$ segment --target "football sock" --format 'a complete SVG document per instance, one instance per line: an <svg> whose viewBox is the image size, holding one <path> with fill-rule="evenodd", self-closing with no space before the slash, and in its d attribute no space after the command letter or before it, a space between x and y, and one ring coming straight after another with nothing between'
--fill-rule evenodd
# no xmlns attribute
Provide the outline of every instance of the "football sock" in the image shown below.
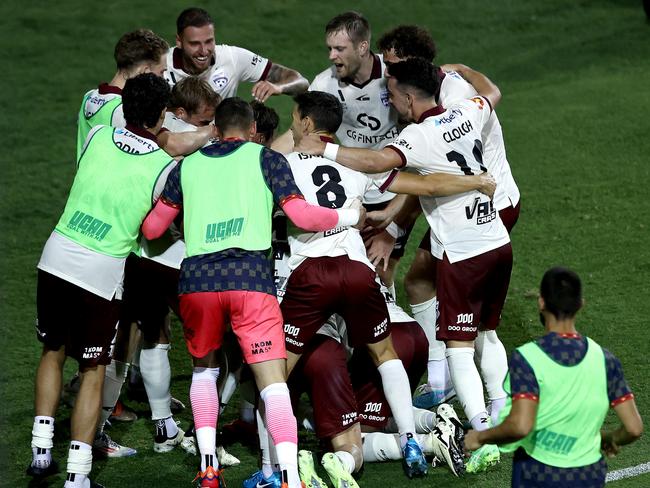
<svg viewBox="0 0 650 488"><path fill-rule="evenodd" d="M363 441L362 445L364 462L379 462L402 459L402 453L399 436L395 434L389 434L376 432L372 433L363 434Z"/></svg>
<svg viewBox="0 0 650 488"><path fill-rule="evenodd" d="M67 476L64 488L86 488L90 486L90 482L88 476L92 468L92 447L85 443L73 440L70 445L67 462Z"/></svg>
<svg viewBox="0 0 650 488"><path fill-rule="evenodd" d="M451 382L448 365L445 359L445 354L446 346L444 342L436 339L436 326L438 314L438 305L437 298L435 297L430 300L417 304L411 305L413 316L423 329L427 337L429 344L429 361L427 367L427 383L434 389L444 390L450 387Z"/></svg>
<svg viewBox="0 0 650 488"><path fill-rule="evenodd" d="M414 407L413 406L414 420L415 420L416 432L419 434L425 434L431 432L437 423L436 418L436 414L431 411Z"/></svg>
<svg viewBox="0 0 650 488"><path fill-rule="evenodd" d="M271 445L271 441L260 411L257 408L255 411L256 415L258 434L260 446L261 454L262 473L266 479L270 478L273 472L277 470L272 461L273 449Z"/></svg>
<svg viewBox="0 0 650 488"><path fill-rule="evenodd" d="M473 429L478 431L487 430L490 426L489 420L490 416L485 412L481 412L472 418L470 421Z"/></svg>
<svg viewBox="0 0 650 488"><path fill-rule="evenodd" d="M393 281L390 286L387 286L387 288L393 299L397 302L397 299L395 286L395 282Z"/></svg>
<svg viewBox="0 0 650 488"><path fill-rule="evenodd" d="M219 402L216 383L219 375L219 368L207 368L195 367L193 372L192 381L190 389L190 397L195 427L197 442L201 457L201 471L205 471L207 465L211 465L218 470L218 461L215 454L216 448L216 429L218 416ZM213 464L205 464L209 458Z"/></svg>
<svg viewBox="0 0 650 488"><path fill-rule="evenodd" d="M171 347L171 344L155 344L154 347L142 349L140 355L140 361L141 373L146 392L148 397L152 415L150 419L155 420L165 419L172 416L170 404L171 400L170 386L171 376L171 370L168 353ZM168 428L168 434L171 434Z"/></svg>
<svg viewBox="0 0 650 488"><path fill-rule="evenodd" d="M278 462L281 471L286 471L289 488L300 488L301 484L298 473L297 462L297 426L296 419L293 414L289 392L286 383L273 383L264 388L260 393L261 399L264 403L266 418L266 425L274 444Z"/></svg>
<svg viewBox="0 0 650 488"><path fill-rule="evenodd" d="M335 454L347 471L351 474L355 471L356 465L354 457L352 454L346 451L337 451L333 454Z"/></svg>
<svg viewBox="0 0 650 488"><path fill-rule="evenodd" d="M156 437L158 437L170 439L175 437L178 433L178 426L174 420L173 415L165 419L159 419L154 421L156 428Z"/></svg>
<svg viewBox="0 0 650 488"><path fill-rule="evenodd" d="M505 404L505 400L507 395L503 387L503 380L508 372L507 353L495 330L479 331L475 343L477 360L486 389L488 397L491 402L491 417L495 426L499 417L499 413Z"/></svg>
<svg viewBox="0 0 650 488"><path fill-rule="evenodd" d="M232 373L228 373L224 384L222 389L220 398L221 402L220 413L224 410L237 388L238 382L237 377Z"/></svg>
<svg viewBox="0 0 650 488"><path fill-rule="evenodd" d="M452 385L451 376L449 370L447 359L443 357L442 359L429 360L427 364L428 384L432 389L441 390L448 390ZM444 355L445 351L441 350L442 354ZM436 341L444 344L442 341Z"/></svg>
<svg viewBox="0 0 650 488"><path fill-rule="evenodd" d="M47 416L35 416L33 425L31 445L33 454L33 459L31 465L38 468L47 468L52 462L51 450L53 446L54 426L54 418Z"/></svg>
<svg viewBox="0 0 650 488"><path fill-rule="evenodd" d="M486 410L481 379L473 359L474 353L474 348L462 347L460 348L447 348L446 353L453 384L460 402L468 419L472 419L481 414L486 414Z"/></svg>
<svg viewBox="0 0 650 488"><path fill-rule="evenodd" d="M253 404L243 399L240 399L240 419L244 422L251 424L254 424L256 418L255 409Z"/></svg>
<svg viewBox="0 0 650 488"><path fill-rule="evenodd" d="M99 431L102 432L106 421L110 417L120 395L121 389L127 376L129 364L122 361L112 360L110 364L106 366L102 397L102 407L100 417Z"/></svg>
<svg viewBox="0 0 650 488"><path fill-rule="evenodd" d="M388 402L397 425L399 434L403 437L403 443L406 444L406 434L411 434L415 433L415 424L412 407L412 401L409 380L401 360L397 359L393 359L380 364L377 368L381 376L384 394Z"/></svg>

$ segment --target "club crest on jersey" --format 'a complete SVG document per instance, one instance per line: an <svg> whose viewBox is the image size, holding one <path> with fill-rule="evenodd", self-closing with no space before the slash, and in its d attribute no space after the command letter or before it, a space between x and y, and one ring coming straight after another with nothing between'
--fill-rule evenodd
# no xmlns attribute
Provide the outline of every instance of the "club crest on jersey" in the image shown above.
<svg viewBox="0 0 650 488"><path fill-rule="evenodd" d="M483 109L485 104L485 100L481 97L474 97L470 99L477 104L480 110L482 110Z"/></svg>
<svg viewBox="0 0 650 488"><path fill-rule="evenodd" d="M229 80L228 78L223 71L216 71L212 76L210 80L213 85L218 89L223 89L227 84Z"/></svg>
<svg viewBox="0 0 650 488"><path fill-rule="evenodd" d="M380 99L382 104L387 107L390 105L389 98L389 93L387 89L383 89L380 93Z"/></svg>

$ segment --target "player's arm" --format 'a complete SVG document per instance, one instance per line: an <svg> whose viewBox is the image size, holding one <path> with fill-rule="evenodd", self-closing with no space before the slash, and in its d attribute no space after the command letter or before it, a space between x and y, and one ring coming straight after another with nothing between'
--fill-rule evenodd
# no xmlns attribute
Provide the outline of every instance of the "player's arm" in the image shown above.
<svg viewBox="0 0 650 488"><path fill-rule="evenodd" d="M252 92L252 96L261 102L265 102L270 96L284 94L294 96L306 91L309 86L308 80L301 75L298 71L281 65L273 63L265 79L257 82L253 87Z"/></svg>
<svg viewBox="0 0 650 488"><path fill-rule="evenodd" d="M501 93L498 87L488 78L483 74L464 65L460 64L447 64L440 67L446 71L455 71L463 77L467 82L471 84L478 93L480 95L486 98L490 103L493 110L501 99Z"/></svg>
<svg viewBox="0 0 650 488"><path fill-rule="evenodd" d="M180 132L175 133L167 130L160 132L157 137L158 143L160 147L173 157L190 154L207 144L211 139L216 137L215 126L211 124L203 127L199 127L196 131Z"/></svg>
<svg viewBox="0 0 650 488"><path fill-rule="evenodd" d="M337 162L351 169L371 174L376 173L382 173L402 166L403 162L399 154L389 146L379 151L362 148L350 148L331 143L327 143L321 140L319 135L315 134L310 134L302 138L300 145L296 150L309 154L318 155Z"/></svg>
<svg viewBox="0 0 650 488"><path fill-rule="evenodd" d="M464 439L465 446L468 451L473 451L485 444L503 444L517 441L525 437L530 433L534 426L537 412L538 401L528 398L513 399L511 411L501 424L495 427L482 431L469 430Z"/></svg>
<svg viewBox="0 0 650 488"><path fill-rule="evenodd" d="M157 201L155 206L149 213L143 222L141 229L143 234L146 239L150 240L158 238L167 230L178 215L180 211L180 207L170 205L170 203L161 198Z"/></svg>
<svg viewBox="0 0 650 488"><path fill-rule="evenodd" d="M643 432L643 423L633 397L615 406L614 410L622 424L616 430L610 431L603 429L601 432L601 448L609 457L613 457L618 453L621 446L631 443L639 439Z"/></svg>
<svg viewBox="0 0 650 488"><path fill-rule="evenodd" d="M294 151L294 143L293 136L291 130L287 130L287 131L274 139L271 145L271 149L278 152L282 154L288 154Z"/></svg>
<svg viewBox="0 0 650 488"><path fill-rule="evenodd" d="M393 171L379 189L383 191L389 190L394 193L402 193L420 196L432 196L439 197L450 196L461 193L477 190L491 197L492 197L496 188L496 183L493 177L489 173L485 173L478 175L467 175L461 176L442 173L436 173L425 175L419 175L401 171Z"/></svg>

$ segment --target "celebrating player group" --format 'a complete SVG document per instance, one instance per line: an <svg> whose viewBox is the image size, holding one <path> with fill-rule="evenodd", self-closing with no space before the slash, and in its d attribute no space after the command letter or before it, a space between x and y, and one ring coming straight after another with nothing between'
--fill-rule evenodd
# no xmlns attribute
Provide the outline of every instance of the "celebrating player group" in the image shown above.
<svg viewBox="0 0 650 488"><path fill-rule="evenodd" d="M487 470L500 461L499 442L463 443L502 423L512 405L539 401L539 394L520 397L504 390L509 358L497 334L513 263L510 236L520 212L520 194L512 175L497 113L501 92L485 75L461 64L435 65L436 45L424 27L402 25L382 34L373 52L369 21L359 12L342 12L324 25L330 65L310 83L301 73L243 48L216 43L214 22L206 10L190 7L179 14L174 48L147 28L123 34L115 46L116 73L112 80L84 94L78 118L76 174L64 211L46 243L38 265L36 336L44 346L37 372L29 476L42 479L60 470L52 455L56 411L62 389L74 399L64 488L101 487L90 478L93 456L115 458L136 455L136 450L113 441L103 427L122 418L119 400L123 385L142 386L151 410L153 450L161 455L178 448L199 456L194 481L199 488L225 487L223 467L239 462L217 443L218 417L239 387L240 413L235 436L252 432L261 452L261 466L242 486L289 488L329 486L316 472L313 452L299 449L298 424L309 426L327 449L320 460L334 488L364 486L363 463L401 460L407 478L426 476L429 469L449 469L455 476ZM189 396L194 423L183 430L173 416L184 405L170 395L170 314L179 318L193 367ZM397 306L394 279L407 241L420 213L429 227L407 272L404 287L412 315ZM279 115L263 103L276 94L294 97L290 131L278 135ZM609 398L613 405L634 400L614 359L606 377L618 386ZM64 386L62 374L66 356L78 361L78 374ZM235 96L241 82L252 83L250 102ZM585 469L580 459L559 469ZM521 469L537 470L532 461ZM311 405L301 405L305 392ZM449 402L457 400L458 415Z"/></svg>

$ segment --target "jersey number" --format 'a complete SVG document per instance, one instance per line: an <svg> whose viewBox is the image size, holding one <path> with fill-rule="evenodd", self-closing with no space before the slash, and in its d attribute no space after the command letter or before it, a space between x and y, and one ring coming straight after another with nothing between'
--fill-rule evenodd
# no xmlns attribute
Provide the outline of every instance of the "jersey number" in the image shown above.
<svg viewBox="0 0 650 488"><path fill-rule="evenodd" d="M475 174L470 167L467 162L464 156L460 153L456 151L452 151L446 154L448 161L457 163L458 165L465 175L471 175ZM476 139L474 142L474 146L472 152L475 159L482 173L483 172L487 172L487 168L483 165L483 161L482 152L483 151L482 144L480 140Z"/></svg>
<svg viewBox="0 0 650 488"><path fill-rule="evenodd" d="M330 166L317 166L312 174L312 182L319 188L316 192L317 200L320 206L332 208L341 208L347 199L344 187L340 185L341 177L337 169ZM329 179L324 179L326 174Z"/></svg>

